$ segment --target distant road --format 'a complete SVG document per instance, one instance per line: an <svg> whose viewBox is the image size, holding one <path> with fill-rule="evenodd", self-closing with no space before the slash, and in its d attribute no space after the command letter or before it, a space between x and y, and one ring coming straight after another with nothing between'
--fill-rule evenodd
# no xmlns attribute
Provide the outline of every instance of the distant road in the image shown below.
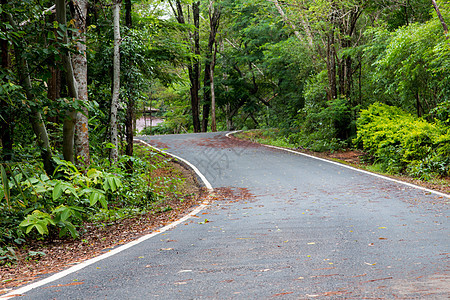
<svg viewBox="0 0 450 300"><path fill-rule="evenodd" d="M152 117L146 116L147 117L142 117L136 120L136 128L137 132L138 132L142 131L145 127L149 127L152 126L152 127L164 122L164 120L156 117Z"/></svg>

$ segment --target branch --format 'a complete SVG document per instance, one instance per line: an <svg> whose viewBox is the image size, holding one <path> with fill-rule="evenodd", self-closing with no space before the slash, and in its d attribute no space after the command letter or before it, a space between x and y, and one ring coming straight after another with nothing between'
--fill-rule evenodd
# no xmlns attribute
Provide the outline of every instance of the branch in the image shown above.
<svg viewBox="0 0 450 300"><path fill-rule="evenodd" d="M282 18L283 18L284 22L288 24L293 30L296 37L301 41L305 40L304 39L304 38L296 28L295 24L292 23L288 18L284 12L282 8L277 0L267 0L273 3L275 3L274 4ZM312 41L309 37L308 39L308 43L309 43L311 47L313 46ZM303 21L302 17L301 20Z"/></svg>
<svg viewBox="0 0 450 300"><path fill-rule="evenodd" d="M439 9L435 0L432 0L432 3L435 9L439 19L442 25L444 30L444 34L447 34L448 32L448 28ZM446 38L448 39L448 35Z"/></svg>
<svg viewBox="0 0 450 300"><path fill-rule="evenodd" d="M40 15L42 16L46 14L47 12L52 11L50 12L54 13L56 12L55 7L56 9L56 5L54 5L49 8L45 9ZM21 27L31 22L31 19L29 19L20 23L19 24L20 28Z"/></svg>

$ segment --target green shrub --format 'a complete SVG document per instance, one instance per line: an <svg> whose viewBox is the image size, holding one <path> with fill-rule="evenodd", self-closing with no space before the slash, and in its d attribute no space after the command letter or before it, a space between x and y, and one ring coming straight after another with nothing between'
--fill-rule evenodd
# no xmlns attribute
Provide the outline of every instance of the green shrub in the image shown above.
<svg viewBox="0 0 450 300"><path fill-rule="evenodd" d="M357 137L354 141L361 148L374 157L374 161L382 166L383 170L392 173L399 173L404 172L415 177L423 179L429 179L434 176L444 176L449 174L450 150L450 128L440 121L433 123L428 122L423 119L415 117L399 108L379 103L375 103L365 110L361 111L360 117L357 121Z"/></svg>
<svg viewBox="0 0 450 300"><path fill-rule="evenodd" d="M80 229L85 221L97 223L109 222L131 217L146 213L150 211L168 210L167 197L181 199L183 195L179 189L184 182L181 174L169 168L167 163L170 158L136 145L134 157L121 156L117 164L111 164L108 159L95 157L96 164L92 164L87 170L81 170L71 163L54 158L58 166L53 176L48 176L43 170L42 165L36 161L27 163L15 162L0 164L0 249L6 253L5 247L14 247L24 243L27 239L42 239L66 236L76 238L84 233ZM12 261L10 255L0 253L0 264ZM128 172L126 166L130 159L133 163L134 172Z"/></svg>

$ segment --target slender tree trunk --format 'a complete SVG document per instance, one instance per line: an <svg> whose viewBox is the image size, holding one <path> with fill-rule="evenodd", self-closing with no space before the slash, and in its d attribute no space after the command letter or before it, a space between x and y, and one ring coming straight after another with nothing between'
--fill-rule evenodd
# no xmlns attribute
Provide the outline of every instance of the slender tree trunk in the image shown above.
<svg viewBox="0 0 450 300"><path fill-rule="evenodd" d="M334 37L334 33L333 31L329 33L327 40L327 69L328 79L329 83L328 100L332 100L337 98L337 90L336 69L336 62L335 60L336 56L336 52L334 42L335 42Z"/></svg>
<svg viewBox="0 0 450 300"><path fill-rule="evenodd" d="M226 112L226 123L227 129L228 131L233 130L233 122L231 112L231 105L228 103L227 103L225 108Z"/></svg>
<svg viewBox="0 0 450 300"><path fill-rule="evenodd" d="M52 55L50 59L51 59L49 70L51 75L47 82L48 87L47 92L47 98L51 100L51 101L55 101L61 97L61 70L54 65L56 65L55 60L55 55ZM51 117L47 117L47 120L54 123L59 123L58 116L53 116ZM49 22L54 23L56 20L56 16L52 13L49 17ZM53 27L52 31L56 37L58 34L57 29ZM50 125L48 130L51 131Z"/></svg>
<svg viewBox="0 0 450 300"><path fill-rule="evenodd" d="M420 97L420 93L419 89L417 89L416 94L416 103L417 117L421 118L421 106Z"/></svg>
<svg viewBox="0 0 450 300"><path fill-rule="evenodd" d="M194 132L199 132L201 131L199 115L199 91L200 85L199 78L200 74L199 65L200 48L199 29L200 31L199 24L200 15L199 11L200 1L196 1L192 5L194 24L195 30L193 34L194 42L194 53L196 56L193 60L192 66L191 87L191 105L193 121Z"/></svg>
<svg viewBox="0 0 450 300"><path fill-rule="evenodd" d="M133 126L135 106L134 91L134 85L133 80L129 79L127 80L128 100L126 114L126 150L125 154L129 156L133 156L133 139L134 137ZM125 0L125 11L126 9L125 25L129 31L132 27L131 9L132 10L131 0ZM127 172L132 173L133 171L133 160L128 159L126 165ZM130 63L130 68L133 68L133 63Z"/></svg>
<svg viewBox="0 0 450 300"><path fill-rule="evenodd" d="M63 125L63 155L65 160L69 161L74 162L74 142L75 124L77 112L71 109L65 117ZM62 56L63 65L65 70L66 79L68 87L69 93L73 100L78 99L78 90L73 71L72 63L70 53L63 53ZM66 25L66 5L65 0L55 0L56 8L57 23ZM68 39L66 30L64 30L63 34L62 42L67 43Z"/></svg>
<svg viewBox="0 0 450 300"><path fill-rule="evenodd" d="M212 133L217 131L216 122L216 101L215 97L214 76L214 72L216 57L217 49L217 45L215 45L215 48L212 60L210 67L210 77L211 97L211 129Z"/></svg>
<svg viewBox="0 0 450 300"><path fill-rule="evenodd" d="M2 144L2 151L1 155L0 160L7 161L11 160L12 156L13 144L13 130L12 121L14 118L12 107L7 103L6 99L2 98L0 100L0 137ZM8 72L10 68L10 60L8 40L0 39L1 57L1 66L4 72ZM5 23L8 22L6 13L1 13L1 21ZM7 4L8 0L1 0L1 5ZM3 25L1 28L2 31L6 31L6 29ZM5 81L6 83L6 76Z"/></svg>
<svg viewBox="0 0 450 300"><path fill-rule="evenodd" d="M448 33L448 29L447 24L446 24L442 15L435 0L431 0L434 8L441 23L443 27L445 35L446 34ZM447 38L448 40L448 37Z"/></svg>
<svg viewBox="0 0 450 300"><path fill-rule="evenodd" d="M47 98L52 101L56 101L56 100L61 98L61 86L62 82L61 77L61 71L59 67L55 67L56 63L55 55L51 55L50 59L49 57L50 63L49 70L51 75L47 82L48 87L47 90ZM59 132L59 129L54 125L60 123L58 114L51 116L47 116L46 120L48 123L48 130L50 133L55 132ZM49 22L53 23L57 20L54 14L49 15ZM57 28L51 29L56 37L58 35Z"/></svg>
<svg viewBox="0 0 450 300"><path fill-rule="evenodd" d="M131 0L125 0L125 26L130 29L132 26L132 19L131 15L132 9L132 5Z"/></svg>
<svg viewBox="0 0 450 300"><path fill-rule="evenodd" d="M37 138L37 143L41 150L41 155L46 173L51 177L55 171L55 167L52 160L52 153L47 132L46 127L40 112L36 108L35 106L30 106L31 112L29 118L34 132ZM24 45L22 40L19 40L14 46L15 53L20 82L23 84L27 100L31 102L35 102L35 97L32 93L32 86L27 63L23 56ZM18 30L17 24L11 15L8 15L10 25L16 30Z"/></svg>
<svg viewBox="0 0 450 300"><path fill-rule="evenodd" d="M75 78L77 83L79 100L88 103L87 71L86 42L86 21L88 4L88 0L73 0L75 9L75 24L78 30L73 33L75 39L77 43L77 48L80 53L73 55L72 60ZM88 109L83 107L82 112L77 112L75 127L75 150L77 163L81 163L87 166L90 164L89 142L88 125Z"/></svg>
<svg viewBox="0 0 450 300"><path fill-rule="evenodd" d="M191 85L190 90L191 106L194 132L200 132L201 129L199 115L199 98L198 94L200 86L199 79L199 62L198 58L194 58L191 63L187 66L188 70L189 77ZM193 51L194 55L200 55L199 30L199 8L200 2L195 2L192 4L194 24L195 29L194 34L190 33L190 38L194 40ZM172 9L176 17L177 21L181 24L187 24L184 17L183 8L180 0L175 0L176 8L172 6Z"/></svg>
<svg viewBox="0 0 450 300"><path fill-rule="evenodd" d="M203 99L204 105L203 103L202 124L202 130L203 132L207 132L208 128L208 124L210 111L211 103L210 79L211 78L210 69L210 63L208 62L208 58L206 58L205 63L204 74L203 95Z"/></svg>
<svg viewBox="0 0 450 300"><path fill-rule="evenodd" d="M120 33L120 10L121 0L115 0L113 11L114 40L114 46L113 69L113 85L111 105L110 112L110 142L113 146L110 150L110 160L113 162L117 162L118 158L118 149L119 145L118 140L118 132L117 115L119 103L120 89L120 44L121 40Z"/></svg>
<svg viewBox="0 0 450 300"><path fill-rule="evenodd" d="M208 126L208 121L212 98L212 92L213 83L211 83L211 74L212 66L215 62L213 56L213 49L216 41L216 37L219 26L220 17L221 13L220 8L214 6L214 2L210 0L209 7L209 14L210 32L208 42L208 50L205 54L204 81L203 90L204 88L204 98L202 127L202 131L206 133Z"/></svg>

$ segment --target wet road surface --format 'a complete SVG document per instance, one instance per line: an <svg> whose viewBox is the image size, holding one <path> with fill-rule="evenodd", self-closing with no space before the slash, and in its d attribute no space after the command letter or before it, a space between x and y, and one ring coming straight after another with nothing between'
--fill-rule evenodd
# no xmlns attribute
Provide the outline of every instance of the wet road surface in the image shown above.
<svg viewBox="0 0 450 300"><path fill-rule="evenodd" d="M228 195L225 199L214 201L195 217L173 229L44 286L28 291L21 299L277 299L448 299L450 288L450 277L448 271L449 242L447 198L442 196L362 173L334 164L225 137L224 133L139 137L144 141L190 161L203 173L217 191Z"/></svg>

